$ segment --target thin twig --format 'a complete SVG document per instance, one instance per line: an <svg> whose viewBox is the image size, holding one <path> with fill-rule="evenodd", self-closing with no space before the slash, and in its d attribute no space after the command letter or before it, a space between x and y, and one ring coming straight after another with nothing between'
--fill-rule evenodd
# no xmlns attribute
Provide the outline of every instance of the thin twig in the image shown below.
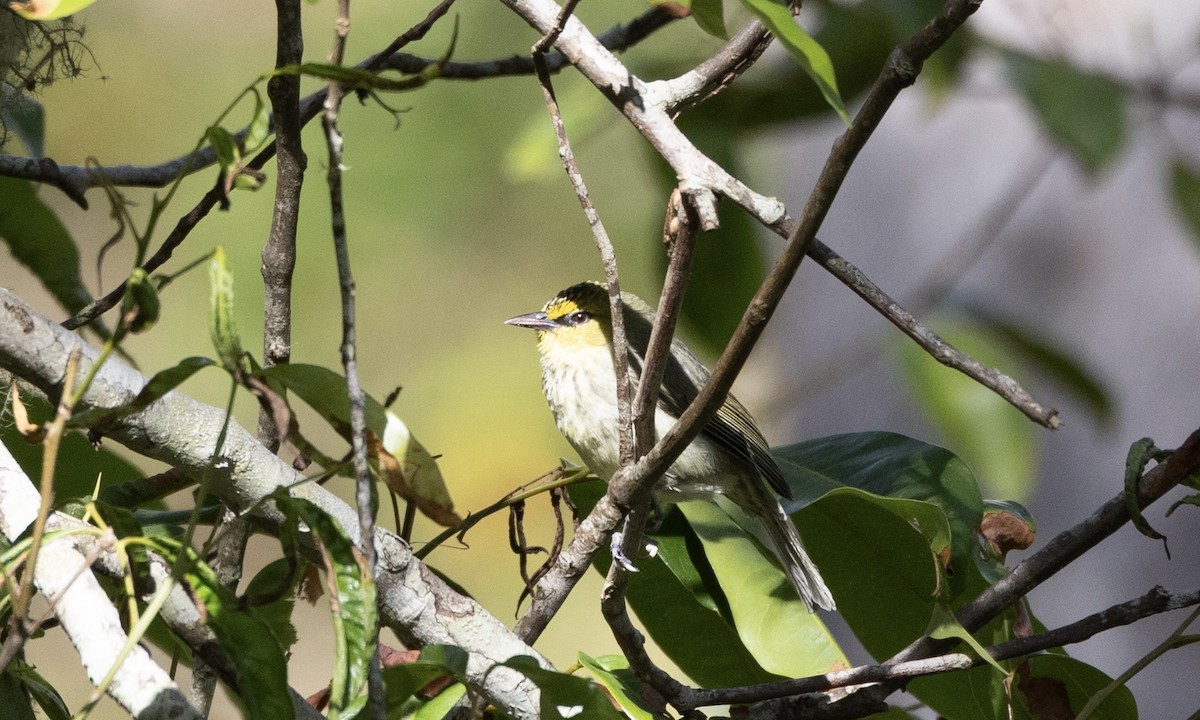
<svg viewBox="0 0 1200 720"><path fill-rule="evenodd" d="M870 683L898 683L917 677L956 670L964 670L986 663L981 658L963 653L951 653L926 658L855 667L818 676L736 688L690 690L685 693L687 700L681 710L685 711L698 707L722 704L745 704ZM1015 638L986 648L990 656L997 661L1023 657L1042 651L1084 641L1098 634L1154 615L1200 604L1200 590L1174 594L1156 587L1143 596L1114 606L1057 629L1026 637Z"/></svg>
<svg viewBox="0 0 1200 720"><path fill-rule="evenodd" d="M194 173L216 162L216 155L209 146L194 155L188 155L150 168L106 167L107 177L98 177L94 168L60 166L45 158L32 171L26 159L0 154L0 175L19 177L75 189L69 196L82 199L84 190L98 185L162 187L175 181L182 167ZM142 266L147 273L152 273L168 261L191 231L225 196L220 187L214 187L205 194L194 208L183 216L161 246ZM675 19L656 5L627 25L617 25L601 36L601 41L610 49L623 51ZM506 60L462 65L447 63L438 78L484 78L502 75L527 75L534 72L533 59L527 56ZM64 328L75 329L86 324L116 305L123 296L127 284L123 282L104 296L94 301L63 322ZM326 98L327 89L322 89L300 100L300 123L303 127L320 113ZM246 164L247 169L260 170L276 154L276 143L273 139ZM545 59L547 72L556 72L567 64L561 53L550 53ZM389 64L403 55L398 53L391 56L385 68L413 72L406 67L394 67ZM423 59L418 65L422 70L440 61ZM366 67L383 53L361 62L359 67Z"/></svg>
<svg viewBox="0 0 1200 720"><path fill-rule="evenodd" d="M562 163L593 234L605 272L612 320L613 345L612 349L616 376L618 419L620 431L620 456L622 466L628 465L633 459L633 443L631 418L631 391L629 382L628 345L625 333L623 306L621 298L616 256L612 243L591 199L570 145L547 67L544 62L544 53L537 49L542 44L540 39L534 46L533 58L536 72L551 119ZM569 2L556 17L555 23L547 30L545 37L556 37L563 29L569 17L566 12L574 5Z"/></svg>
<svg viewBox="0 0 1200 720"><path fill-rule="evenodd" d="M441 0L422 20L397 37L383 50L364 64L364 68L371 71L378 71L402 48L413 42L421 40L448 11L456 0ZM436 65L440 62L435 60L430 65ZM444 70L445 63L440 64Z"/></svg>
<svg viewBox="0 0 1200 720"><path fill-rule="evenodd" d="M341 358L346 377L350 409L351 441L355 474L355 495L364 564L371 577L375 574L377 559L375 543L374 500L375 493L367 455L365 411L365 396L357 370L356 307L355 283L350 260L344 210L342 178L344 139L337 125L344 91L336 80L328 84L322 120L328 151L327 177L331 212L331 229L335 252L341 298L342 318ZM383 720L386 713L379 656L373 652L368 674L368 704L370 715L374 720ZM339 0L330 63L335 66L343 63L347 36L350 28L350 0ZM379 629L378 623L370 632L369 642L373 647L378 645Z"/></svg>
<svg viewBox="0 0 1200 720"><path fill-rule="evenodd" d="M836 143L798 224L791 221L779 201L758 195L703 154L682 134L663 109L680 98L667 83L644 84L598 43L579 22L565 24L556 46L638 129L680 176L682 190L693 192L702 227L715 223L714 190L736 202L767 226L789 234L787 246L748 307L707 384L670 432L632 468L619 470L606 494L581 525L581 531L541 584L530 610L515 628L522 638L536 637L557 611L598 549L603 534L614 527L621 503L632 497L642 479L662 473L695 438L724 401L730 387L815 238L815 234L853 160L900 90L913 82L923 60L974 12L980 0L950 0L926 29L896 51L864 107L857 114L846 134ZM547 0L503 0L509 6L543 34L555 26L557 6Z"/></svg>
<svg viewBox="0 0 1200 720"><path fill-rule="evenodd" d="M184 155L152 166L115 165L106 167L101 171L94 167L61 165L49 158L29 158L0 153L0 176L31 180L56 187L83 209L88 209L86 190L105 184L120 187L160 188L175 182L181 172L192 174L216 163L216 153L210 145L196 153ZM534 74L535 70L531 56L514 56L491 60L444 63L439 73L439 79L474 80ZM606 47L618 52L634 46L677 18L656 4L628 23L615 25L599 37ZM394 70L407 74L416 74L441 63L440 59L390 51L391 47L418 39L428 30L427 19L394 40L389 49L365 59L358 67L376 70ZM554 74L568 64L562 53L552 52L546 55L546 66ZM302 107L320 107L326 94L323 89L301 101ZM316 114L302 113L305 124ZM275 153L272 145L267 157ZM247 165L255 170L262 166ZM245 134L245 128L234 136Z"/></svg>

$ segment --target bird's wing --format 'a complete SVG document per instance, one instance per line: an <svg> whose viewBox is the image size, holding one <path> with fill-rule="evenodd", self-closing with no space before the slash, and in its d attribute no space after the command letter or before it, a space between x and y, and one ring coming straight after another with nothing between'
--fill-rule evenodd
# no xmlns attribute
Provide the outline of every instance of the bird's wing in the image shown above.
<svg viewBox="0 0 1200 720"><path fill-rule="evenodd" d="M792 494L776 462L770 453L768 444L747 410L731 393L722 406L701 433L745 463L755 468L774 490L784 497L791 500ZM673 340L672 353L665 370L658 405L670 415L677 418L685 411L711 374L681 341ZM630 313L627 308L625 315L626 331L630 347L630 371L636 383L640 379L644 354L648 345L650 321L640 313ZM692 361L687 369L678 361L678 357L690 357Z"/></svg>

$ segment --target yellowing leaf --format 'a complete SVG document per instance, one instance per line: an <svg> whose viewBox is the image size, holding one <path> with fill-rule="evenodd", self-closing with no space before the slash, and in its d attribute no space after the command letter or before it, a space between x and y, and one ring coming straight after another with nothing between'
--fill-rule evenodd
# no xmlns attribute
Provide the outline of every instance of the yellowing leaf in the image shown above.
<svg viewBox="0 0 1200 720"><path fill-rule="evenodd" d="M92 4L96 0L23 0L10 2L9 7L15 12L28 20L36 20L41 21L58 19L75 13Z"/></svg>
<svg viewBox="0 0 1200 720"><path fill-rule="evenodd" d="M434 458L412 435L403 421L389 411L385 411L386 421L382 442L377 446L372 442L372 454L377 455L384 480L390 489L407 501L416 503L417 507L432 520L446 527L456 527L463 521L453 510L453 502Z"/></svg>

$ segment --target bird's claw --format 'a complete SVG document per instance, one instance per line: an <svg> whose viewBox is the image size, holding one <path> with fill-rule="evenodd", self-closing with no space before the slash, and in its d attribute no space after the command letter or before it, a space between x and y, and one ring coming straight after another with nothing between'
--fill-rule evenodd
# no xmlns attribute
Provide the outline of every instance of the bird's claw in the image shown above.
<svg viewBox="0 0 1200 720"><path fill-rule="evenodd" d="M620 531L615 531L612 536L611 541L611 551L613 560L628 572L634 573L639 571L629 557L628 557L623 549L624 533ZM644 545L647 555L652 558L656 556L659 548L657 543L651 539L644 539Z"/></svg>

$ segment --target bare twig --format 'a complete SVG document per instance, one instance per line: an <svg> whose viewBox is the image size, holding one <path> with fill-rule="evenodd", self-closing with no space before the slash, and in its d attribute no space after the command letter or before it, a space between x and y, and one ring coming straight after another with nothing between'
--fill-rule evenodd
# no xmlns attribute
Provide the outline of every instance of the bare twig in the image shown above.
<svg viewBox="0 0 1200 720"><path fill-rule="evenodd" d="M685 695L688 702L682 709L721 704L744 704L871 683L898 683L917 677L950 671L967 669L986 663L981 658L963 653L951 653L925 658L856 667L823 675L738 688L688 691ZM1146 617L1200 604L1200 591L1174 594L1155 587L1144 596L1114 606L1057 629L1026 637L1016 638L987 647L988 654L997 661L1022 657L1038 652L1084 641L1102 632L1133 623Z"/></svg>
<svg viewBox="0 0 1200 720"><path fill-rule="evenodd" d="M533 56L538 78L551 119L562 162L592 231L604 267L613 326L613 354L616 379L621 465L628 465L633 459L633 442L630 420L631 392L629 382L628 351L615 250L591 199L570 145L541 48L545 38L555 38L562 30L564 25L571 17L568 12L574 3L568 3L556 17L555 22L533 48Z"/></svg>
<svg viewBox="0 0 1200 720"><path fill-rule="evenodd" d="M56 187L82 208L87 209L86 190L105 184L121 187L160 188L173 183L182 172L192 174L216 163L216 153L209 145L194 155L190 153L153 166L113 165L100 170L94 167L61 165L49 158L28 158L0 153L0 176L31 180ZM399 47L424 35L438 10L448 8L450 0L445 0L427 19L399 37L385 50L361 62L358 66L375 70L394 70L409 74L417 74L440 63L440 59L395 52L392 48ZM533 74L535 70L531 56L515 56L494 60L445 63L439 73L441 79L473 80ZM615 25L599 37L606 47L618 51L634 46L677 18L656 5L628 23ZM547 53L546 64L549 72L555 73L568 64L562 53ZM323 89L301 101L302 108L320 107L326 94ZM315 116L316 112L301 111L304 124ZM265 150L267 159L275 152L272 144ZM260 169L262 165L251 165L251 169ZM235 137L245 134L244 128Z"/></svg>
<svg viewBox="0 0 1200 720"><path fill-rule="evenodd" d="M327 179L331 211L331 229L335 252L341 297L342 321L341 358L346 377L350 409L351 440L356 486L356 504L364 563L370 574L375 575L378 554L372 539L375 535L374 508L374 489L367 454L365 411L365 396L357 370L356 309L356 293L349 253L344 211L342 178L344 141L338 126L343 90L336 80L328 84L322 120L328 151ZM368 678L368 703L372 719L383 720L386 713L380 665L377 652L372 654ZM339 0L330 63L335 66L343 64L346 41L350 26L350 0ZM378 625L370 631L369 643L378 645L379 629Z"/></svg>
<svg viewBox="0 0 1200 720"><path fill-rule="evenodd" d="M215 163L215 152L206 146L197 156L186 155L158 166L143 168L106 168L110 173L103 177L96 174L96 168L59 166L47 158L31 164L29 160L0 154L0 175L9 175L72 188L68 194L82 200L84 191L101 184L162 187L175 181L183 168L193 173ZM193 209L183 216L161 246L142 266L147 273L153 272L166 263L190 232L224 196L220 188L214 187L207 192ZM625 49L639 42L675 18L656 6L626 25L616 25L601 37L606 46L615 50ZM449 62L439 74L440 78L481 78L515 74L522 75L534 73L532 58L527 56L500 61L461 65ZM86 324L116 305L124 294L125 286L123 282L104 296L94 301L63 323L69 330ZM320 113L326 98L327 88L301 99L299 115L301 126L305 125ZM260 170L276 154L276 144L273 140L245 165L250 170ZM556 72L566 64L561 53L550 53L546 59L547 72ZM402 56L394 53L382 67L407 72L421 72L389 64ZM440 61L423 59L418 65L421 70ZM382 53L359 64L364 67L375 61Z"/></svg>

